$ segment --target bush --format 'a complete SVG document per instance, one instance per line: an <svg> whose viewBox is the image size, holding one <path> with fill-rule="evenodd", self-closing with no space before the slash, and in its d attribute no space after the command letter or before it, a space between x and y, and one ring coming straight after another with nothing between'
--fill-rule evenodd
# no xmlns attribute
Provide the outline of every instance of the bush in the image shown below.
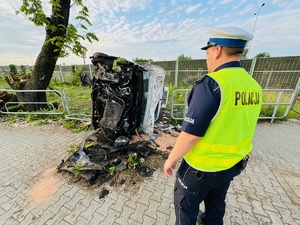
<svg viewBox="0 0 300 225"><path fill-rule="evenodd" d="M84 70L80 66L76 68L77 67L73 65L72 67L72 71L67 81L67 84L78 86L82 85L81 84L81 78L82 70Z"/></svg>
<svg viewBox="0 0 300 225"><path fill-rule="evenodd" d="M10 70L10 73L14 75L17 75L17 68L14 64L10 64L9 66Z"/></svg>
<svg viewBox="0 0 300 225"><path fill-rule="evenodd" d="M22 65L20 66L21 72L22 74L26 74L26 69L24 65Z"/></svg>

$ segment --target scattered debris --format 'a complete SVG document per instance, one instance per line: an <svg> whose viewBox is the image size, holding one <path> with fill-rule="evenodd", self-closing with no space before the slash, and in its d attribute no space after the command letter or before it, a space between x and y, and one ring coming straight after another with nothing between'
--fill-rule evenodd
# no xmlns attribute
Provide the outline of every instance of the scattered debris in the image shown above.
<svg viewBox="0 0 300 225"><path fill-rule="evenodd" d="M109 191L107 189L103 188L100 194L99 199L101 199L105 197L109 194Z"/></svg>
<svg viewBox="0 0 300 225"><path fill-rule="evenodd" d="M142 176L149 176L153 174L154 169L148 166L147 156L156 155L165 160L167 152L158 150L152 145L153 141L145 140L147 136L143 134L140 134L141 140L138 140L134 135L131 141L128 137L120 136L112 143L105 134L105 132L100 128L98 128L96 133L92 130L91 135L86 138L84 146L80 148L66 160L62 160L62 162L58 167L59 170L68 171L75 174L75 176L79 175L92 184L96 182L103 183L107 181L119 171L122 171L128 169L134 169ZM94 142L96 138L98 142Z"/></svg>
<svg viewBox="0 0 300 225"><path fill-rule="evenodd" d="M62 161L58 167L59 171L67 171L75 174L76 170L74 166L79 165L77 170L78 176L83 178L87 182L86 186L99 186L107 182L113 186L125 185L130 191L134 188L138 188L139 183L146 178L151 176L156 169L163 168L163 164L169 153L172 149L179 134L180 130L180 126L164 125L170 122L161 117L154 126L155 128L152 137L145 134L138 129L135 129L135 134L129 137L125 136L118 137L114 141L110 139L102 128L97 128L96 130L88 131L80 148L67 159ZM74 181L78 181L74 174Z"/></svg>
<svg viewBox="0 0 300 225"><path fill-rule="evenodd" d="M157 136L151 136L150 139L155 145L156 147L160 147L160 145L155 142L157 141L155 141L157 138Z"/></svg>
<svg viewBox="0 0 300 225"><path fill-rule="evenodd" d="M7 183L4 183L0 186L5 187L10 186L12 184L9 182L5 182Z"/></svg>

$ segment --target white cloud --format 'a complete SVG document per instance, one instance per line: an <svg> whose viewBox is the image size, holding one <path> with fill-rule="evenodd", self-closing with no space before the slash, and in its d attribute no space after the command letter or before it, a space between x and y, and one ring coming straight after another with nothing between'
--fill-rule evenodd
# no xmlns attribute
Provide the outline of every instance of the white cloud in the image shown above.
<svg viewBox="0 0 300 225"><path fill-rule="evenodd" d="M239 0L241 1L237 1L239 2L233 6L233 10L237 10L247 2L247 0Z"/></svg>
<svg viewBox="0 0 300 225"><path fill-rule="evenodd" d="M201 7L201 4L200 3L195 5L190 5L186 8L185 12L188 14L196 10L200 7Z"/></svg>
<svg viewBox="0 0 300 225"><path fill-rule="evenodd" d="M101 0L99 1L88 1L85 3L88 7L89 9L93 9L93 13L96 10L97 13L101 13L104 14L112 12L131 12L140 10L144 10L150 3L151 5L152 0L125 0L127 1L121 0Z"/></svg>
<svg viewBox="0 0 300 225"><path fill-rule="evenodd" d="M159 9L158 13L161 14L168 12L167 11L167 10L165 6L161 6Z"/></svg>
<svg viewBox="0 0 300 225"><path fill-rule="evenodd" d="M202 14L208 10L208 8L205 8L203 9L198 13Z"/></svg>
<svg viewBox="0 0 300 225"><path fill-rule="evenodd" d="M273 0L272 3L272 4L277 6L280 7L285 7L290 4L291 4L292 1L288 1L278 0Z"/></svg>
<svg viewBox="0 0 300 225"><path fill-rule="evenodd" d="M252 4L248 4L250 5L247 5L244 7L243 8L239 7L238 15L239 13L239 15L243 15L248 14L248 13L253 15L255 13L253 9L254 9L254 5Z"/></svg>
<svg viewBox="0 0 300 225"><path fill-rule="evenodd" d="M221 4L225 5L223 4L227 4L233 1L234 0L222 0L221 3Z"/></svg>

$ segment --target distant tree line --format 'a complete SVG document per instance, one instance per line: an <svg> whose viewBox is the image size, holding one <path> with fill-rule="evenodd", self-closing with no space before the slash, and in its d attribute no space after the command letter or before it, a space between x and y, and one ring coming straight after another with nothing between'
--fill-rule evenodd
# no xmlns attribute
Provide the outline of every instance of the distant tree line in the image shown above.
<svg viewBox="0 0 300 225"><path fill-rule="evenodd" d="M151 59L144 59L140 58L136 57L138 58L133 58L133 62L142 64L145 63L153 62L153 60Z"/></svg>
<svg viewBox="0 0 300 225"><path fill-rule="evenodd" d="M143 64L141 63L146 63L153 62L153 60L151 59L144 59L136 57L137 58L133 58L133 62ZM194 59L190 56L186 56L183 54L179 55L177 58L177 60L181 61L192 60ZM259 53L253 58L266 57L271 57L270 53L266 52L261 52L263 53ZM247 48L246 47L242 55L241 59L248 59L248 57L249 49Z"/></svg>

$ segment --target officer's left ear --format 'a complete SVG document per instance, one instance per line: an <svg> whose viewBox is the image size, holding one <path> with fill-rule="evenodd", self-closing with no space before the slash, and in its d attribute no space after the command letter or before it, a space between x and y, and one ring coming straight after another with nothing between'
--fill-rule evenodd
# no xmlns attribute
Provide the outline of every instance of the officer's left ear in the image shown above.
<svg viewBox="0 0 300 225"><path fill-rule="evenodd" d="M214 51L215 57L216 59L220 58L222 54L224 54L223 52L223 48L221 46L217 45L215 49L215 53Z"/></svg>

